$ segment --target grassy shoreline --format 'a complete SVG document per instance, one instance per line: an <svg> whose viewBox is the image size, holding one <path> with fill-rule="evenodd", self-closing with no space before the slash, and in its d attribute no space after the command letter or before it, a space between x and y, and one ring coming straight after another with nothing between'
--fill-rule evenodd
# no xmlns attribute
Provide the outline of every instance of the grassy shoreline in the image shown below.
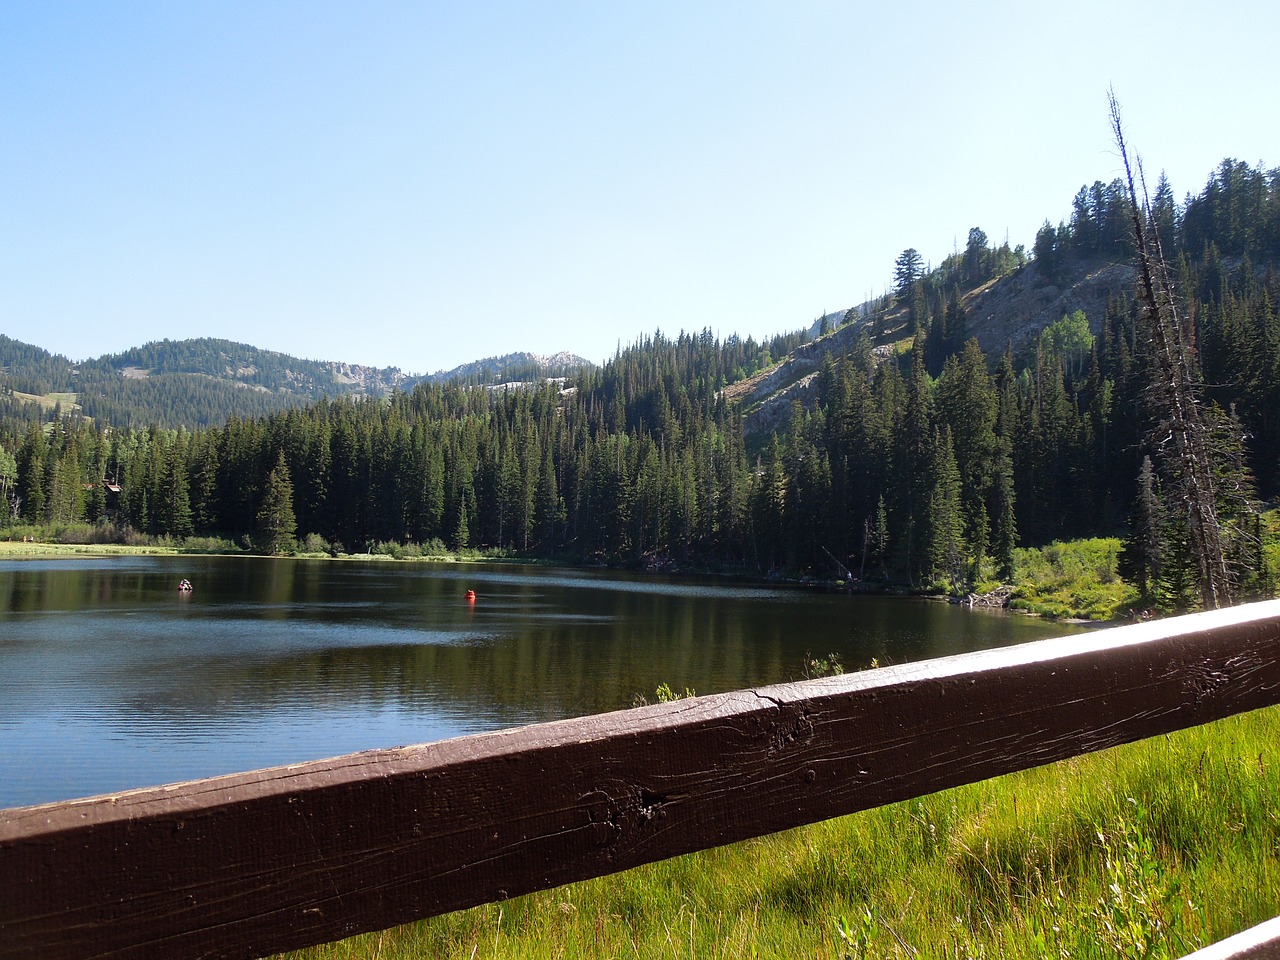
<svg viewBox="0 0 1280 960"><path fill-rule="evenodd" d="M221 556L273 558L269 555L234 548L229 543L210 546L190 546L184 543L131 544L107 543L79 543L38 541L0 540L0 559L40 559L75 556ZM526 562L520 559L481 551L443 552L410 557L404 556L397 557L387 553L332 554L318 551L302 552L273 557L279 559L316 559L345 561L406 562Z"/></svg>
<svg viewBox="0 0 1280 960"><path fill-rule="evenodd" d="M1096 538L1017 550L1016 590L1009 609L1034 616L1090 622L1119 621L1127 609L1138 604L1138 593L1115 573L1119 539ZM215 538L194 538L182 542L90 543L44 538L34 541L0 540L0 559L55 558L62 556L192 555L264 556ZM425 547L417 545L377 544L367 553L337 554L321 549L300 549L285 558L377 561L542 563L555 561L534 560L501 552L471 549L454 552L437 543ZM698 568L670 567L659 572L725 576L737 579L763 580L747 571L716 571ZM859 583L856 590L875 595L919 595L950 599L944 594L914 593L898 588ZM797 578L786 582L823 585L811 578ZM985 582L978 590L990 590L999 584ZM88 539L84 531L75 531L79 539ZM832 587L845 587L833 580Z"/></svg>
<svg viewBox="0 0 1280 960"><path fill-rule="evenodd" d="M0 559L36 559L67 556L170 555L180 555L184 551L174 546L110 544L79 544L48 542L27 542L7 540L0 540Z"/></svg>
<svg viewBox="0 0 1280 960"><path fill-rule="evenodd" d="M1152 601L1118 575L1118 559L1122 544L1119 538L1096 537L1015 550L1015 576L1012 585L986 580L975 587L977 595L1005 586L1013 588L1006 605L1011 612L1050 619L1102 626L1148 616ZM184 541L153 540L125 531L114 531L114 539L99 528L81 525L61 530L11 528L10 539L0 541L0 559L46 559L64 556L184 555L263 556L230 541L213 538L190 538ZM527 564L561 563L582 566L571 559L535 559L487 549L450 550L437 540L429 544L378 543L364 553L334 553L321 538L310 536L285 558L358 561L451 562L493 562ZM1280 508L1264 513L1263 549L1273 586L1280 578ZM959 598L942 592L910 591L890 585L857 582L852 589L872 595L915 595L955 601ZM762 580L758 574L743 570L716 570L666 565L656 572L716 576L742 580ZM848 590L848 584L805 577L785 581Z"/></svg>

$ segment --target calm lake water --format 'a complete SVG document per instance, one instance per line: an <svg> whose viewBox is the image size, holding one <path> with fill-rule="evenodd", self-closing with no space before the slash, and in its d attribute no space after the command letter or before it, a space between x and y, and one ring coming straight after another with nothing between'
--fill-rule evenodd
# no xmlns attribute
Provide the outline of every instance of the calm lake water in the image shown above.
<svg viewBox="0 0 1280 960"><path fill-rule="evenodd" d="M207 776L621 708L663 683L709 693L801 678L807 655L838 653L848 667L922 659L1069 632L1069 627L938 603L716 581L512 565L409 564L204 557L118 557L0 562L0 807L31 804ZM196 585L189 595L175 590L183 576Z"/></svg>

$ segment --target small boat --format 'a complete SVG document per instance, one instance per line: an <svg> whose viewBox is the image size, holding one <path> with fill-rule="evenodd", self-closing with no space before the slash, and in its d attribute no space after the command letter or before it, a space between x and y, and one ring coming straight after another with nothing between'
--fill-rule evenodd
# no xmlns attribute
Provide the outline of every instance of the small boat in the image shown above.
<svg viewBox="0 0 1280 960"><path fill-rule="evenodd" d="M476 594L474 590L469 589L465 593L465 599L469 601L476 601Z"/></svg>
<svg viewBox="0 0 1280 960"><path fill-rule="evenodd" d="M178 592L191 592L193 589L191 582L185 578L180 581L178 588Z"/></svg>

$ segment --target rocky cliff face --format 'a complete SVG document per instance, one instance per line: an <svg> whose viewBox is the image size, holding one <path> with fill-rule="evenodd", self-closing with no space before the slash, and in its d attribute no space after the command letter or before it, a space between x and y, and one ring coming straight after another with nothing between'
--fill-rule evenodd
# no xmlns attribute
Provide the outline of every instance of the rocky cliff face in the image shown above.
<svg viewBox="0 0 1280 960"><path fill-rule="evenodd" d="M1100 330L1108 300L1117 295L1133 292L1136 275L1134 267L1129 263L1082 265L1068 278L1059 283L1047 282L1033 265L971 291L962 300L967 316L969 329L989 356L1001 353L1011 344L1015 355L1032 348L1043 328L1078 310L1083 310L1095 334Z"/></svg>

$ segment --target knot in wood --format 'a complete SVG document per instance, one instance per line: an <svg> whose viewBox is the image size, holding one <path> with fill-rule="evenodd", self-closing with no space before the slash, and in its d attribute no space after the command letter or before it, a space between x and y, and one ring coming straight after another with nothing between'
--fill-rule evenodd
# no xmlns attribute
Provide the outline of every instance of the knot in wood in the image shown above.
<svg viewBox="0 0 1280 960"><path fill-rule="evenodd" d="M587 807L588 821L595 829L596 842L602 846L612 845L647 825L666 818L668 805L686 795L670 795L631 785L616 784L606 788L598 788L582 798Z"/></svg>
<svg viewBox="0 0 1280 960"><path fill-rule="evenodd" d="M771 727L767 756L771 759L783 753L796 744L806 744L812 741L814 736L814 725L810 712L804 709L794 712L783 711Z"/></svg>
<svg viewBox="0 0 1280 960"><path fill-rule="evenodd" d="M1193 703L1198 704L1212 697L1216 691L1230 682L1230 677L1223 671L1211 668L1206 663L1184 673L1183 690L1191 696Z"/></svg>
<svg viewBox="0 0 1280 960"><path fill-rule="evenodd" d="M607 846L616 842L622 833L622 820L619 802L607 790L600 787L583 796L580 800L586 814L593 842L599 846Z"/></svg>

